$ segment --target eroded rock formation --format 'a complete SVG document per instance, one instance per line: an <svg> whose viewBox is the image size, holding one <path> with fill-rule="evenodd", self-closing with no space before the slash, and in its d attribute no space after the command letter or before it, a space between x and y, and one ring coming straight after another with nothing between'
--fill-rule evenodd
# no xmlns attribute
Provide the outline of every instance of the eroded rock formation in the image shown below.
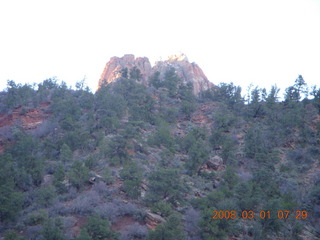
<svg viewBox="0 0 320 240"><path fill-rule="evenodd" d="M170 56L168 60L155 62L155 66L151 67L150 61L147 57L143 57L135 58L134 55L129 54L122 57L123 58L116 57L112 57L106 65L102 74L99 81L98 88L104 84L108 84L118 79L121 75L121 70L125 68L129 70L135 67L139 69L142 75L141 82L146 85L148 85L148 81L150 76L157 71L160 72L160 78L163 78L165 74L169 69L173 67L175 69L176 73L182 80L184 84L191 82L193 85L194 90L194 94L197 95L202 91L204 91L212 87L213 85L207 78L200 67L195 63L190 63L187 57L183 54Z"/></svg>
<svg viewBox="0 0 320 240"><path fill-rule="evenodd" d="M135 58L135 56L131 54L127 54L120 58L118 57L112 57L108 63L107 63L101 76L99 81L98 88L104 84L108 84L112 82L118 78L121 77L121 70L125 68L128 68L128 70L132 69L133 67L137 67L140 71L142 75L142 80L141 78L142 83L147 84L148 79L150 76L152 68L149 59L145 57L141 57Z"/></svg>

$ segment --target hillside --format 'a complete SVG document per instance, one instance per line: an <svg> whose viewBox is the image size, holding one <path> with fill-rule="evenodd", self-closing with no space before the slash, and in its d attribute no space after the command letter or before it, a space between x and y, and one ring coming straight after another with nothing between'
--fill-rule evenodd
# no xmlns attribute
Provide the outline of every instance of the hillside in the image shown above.
<svg viewBox="0 0 320 240"><path fill-rule="evenodd" d="M314 87L306 99L307 86L301 75L286 90L285 100L279 102L278 89L274 86L269 92L256 86L247 93L243 93L240 87L224 83L214 85L208 81L200 67L183 56L176 56L166 61L158 62L153 68L146 58L136 58L132 55L127 55L122 58L112 58L104 70L96 93L90 92L83 81L77 83L75 90L54 79L45 80L37 86L17 84L9 80L7 90L0 95L0 239L92 240L101 239L195 240L232 239L319 239L320 235L320 165L320 89Z"/></svg>

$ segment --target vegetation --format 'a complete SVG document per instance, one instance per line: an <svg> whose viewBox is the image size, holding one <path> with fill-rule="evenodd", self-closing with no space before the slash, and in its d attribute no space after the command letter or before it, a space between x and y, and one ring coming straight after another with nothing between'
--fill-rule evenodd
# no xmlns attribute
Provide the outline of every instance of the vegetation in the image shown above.
<svg viewBox="0 0 320 240"><path fill-rule="evenodd" d="M244 96L241 88L231 83L222 83L198 96L194 96L192 85L183 83L173 68L164 73L156 73L149 79L150 87L141 84L142 76L138 68L121 70L121 76L116 82L102 87L93 95L82 80L73 89L55 79L48 79L37 85L22 85L8 80L7 90L0 94L1 125L0 130L0 197L0 235L6 239L60 239L92 240L101 239L193 239L203 240L236 238L249 239L302 239L305 235L316 240L320 235L320 228L316 217L319 213L320 201L319 178L318 174L320 149L320 89L315 86L309 87L301 75L285 91L283 102L279 95L280 89L274 86L268 91L251 85ZM213 220L213 211L223 212L234 211L243 218L251 211L258 217L251 219L227 219L223 216ZM308 217L280 219L277 213L285 211L308 211ZM148 214L149 210L160 220L154 230L147 230ZM27 126L26 120L32 121L30 116L35 109L43 117L41 121ZM260 218L261 211L270 211L270 217ZM80 226L81 230L74 232L74 226Z"/></svg>

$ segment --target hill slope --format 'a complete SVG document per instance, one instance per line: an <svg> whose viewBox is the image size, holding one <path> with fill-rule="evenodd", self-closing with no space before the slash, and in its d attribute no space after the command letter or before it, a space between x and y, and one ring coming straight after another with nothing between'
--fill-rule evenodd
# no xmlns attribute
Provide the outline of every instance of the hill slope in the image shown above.
<svg viewBox="0 0 320 240"><path fill-rule="evenodd" d="M301 101L303 85L296 83L287 89L286 101L277 102L277 89L273 88L270 92L257 88L253 89L245 104L240 88L231 84L221 84L195 95L193 85L185 82L174 68L150 75L146 84L139 83L141 71L123 68L119 78L111 84L101 85L95 95L83 87L83 83L77 84L77 90L73 90L53 79L46 80L35 89L29 85L17 85L13 82L8 82L8 90L0 94L1 100L0 136L2 147L0 177L0 236L5 239L202 239L315 239L319 237L319 198L320 114L320 89L315 89L312 100L305 99Z"/></svg>

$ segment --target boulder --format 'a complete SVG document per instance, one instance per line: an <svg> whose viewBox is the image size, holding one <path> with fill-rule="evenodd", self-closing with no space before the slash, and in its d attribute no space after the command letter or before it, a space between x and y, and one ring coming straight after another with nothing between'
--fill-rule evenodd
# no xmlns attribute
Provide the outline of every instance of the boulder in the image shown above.
<svg viewBox="0 0 320 240"><path fill-rule="evenodd" d="M146 216L146 224L148 228L154 230L158 224L160 224L166 221L165 220L163 217L160 216L160 215L149 212L148 212Z"/></svg>
<svg viewBox="0 0 320 240"><path fill-rule="evenodd" d="M223 165L223 160L222 158L218 156L215 156L213 157L206 162L207 167L210 169L212 169L216 171L220 169L221 169L221 168Z"/></svg>

